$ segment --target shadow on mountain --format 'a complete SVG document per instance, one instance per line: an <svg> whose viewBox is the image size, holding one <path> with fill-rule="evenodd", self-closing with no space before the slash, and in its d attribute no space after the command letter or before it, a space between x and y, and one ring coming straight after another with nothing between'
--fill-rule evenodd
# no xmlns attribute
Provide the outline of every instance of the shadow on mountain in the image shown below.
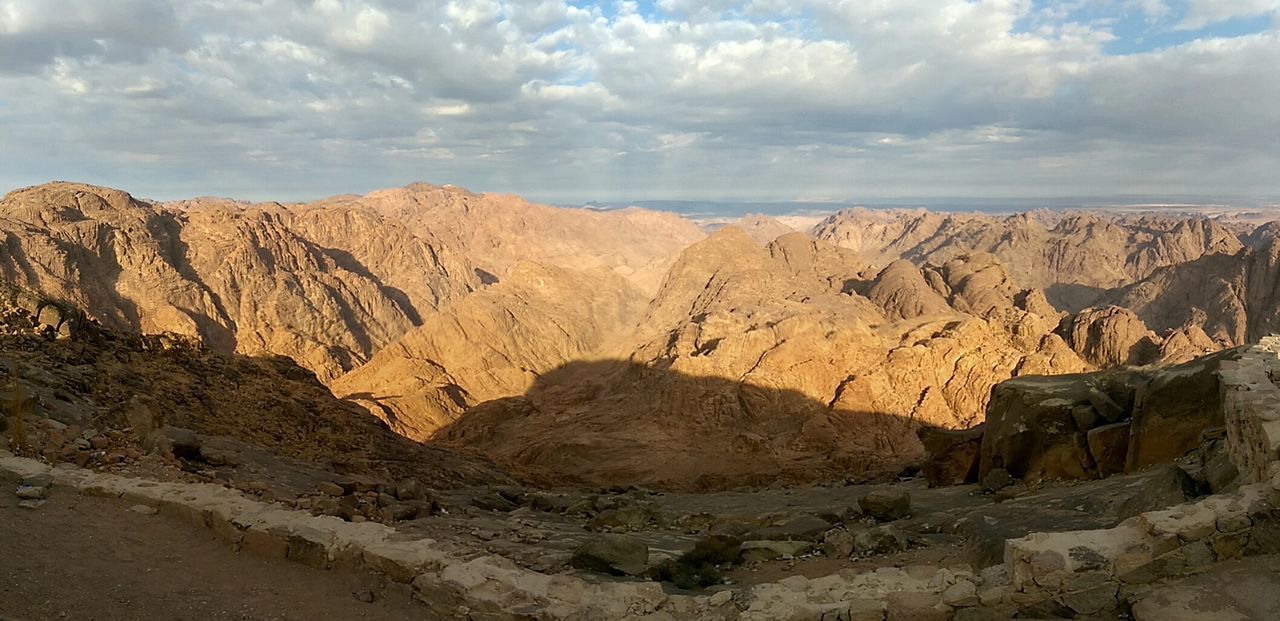
<svg viewBox="0 0 1280 621"><path fill-rule="evenodd" d="M412 476L431 487L451 487L512 481L489 462L418 443L397 435L382 421L358 405L335 398L313 373L284 356L257 357L220 354L201 347L193 338L176 335L139 335L107 329L93 321L77 321L68 337L54 339L35 329L43 307L75 309L73 305L51 301L0 281L0 377L32 398L34 414L89 429L130 429L138 441L164 425L191 429L201 434L230 437L283 456L319 464L339 472L370 475L391 480ZM0 388L0 397L12 394L13 388Z"/></svg>
<svg viewBox="0 0 1280 621"><path fill-rule="evenodd" d="M620 360L570 362L541 375L525 395L480 403L434 435L431 444L480 452L535 484L587 486L634 485L677 491L714 491L746 486L801 485L827 481L868 480L896 472L919 459L923 450L915 433L920 424L910 418L878 412L846 410L815 400L796 390L767 386L719 377L698 377L667 369Z"/></svg>

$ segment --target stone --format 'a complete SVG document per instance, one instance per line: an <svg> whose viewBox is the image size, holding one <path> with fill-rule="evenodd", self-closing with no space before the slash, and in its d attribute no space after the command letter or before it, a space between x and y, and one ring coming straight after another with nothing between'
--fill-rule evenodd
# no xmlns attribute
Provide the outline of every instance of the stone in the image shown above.
<svg viewBox="0 0 1280 621"><path fill-rule="evenodd" d="M722 590L714 593L709 597L707 602L710 607L714 608L718 608L731 602L733 596L733 592L729 590Z"/></svg>
<svg viewBox="0 0 1280 621"><path fill-rule="evenodd" d="M981 485L984 490L990 492L998 491L1013 484L1014 480L1008 471L1003 468L992 468L982 479Z"/></svg>
<svg viewBox="0 0 1280 621"><path fill-rule="evenodd" d="M29 500L20 500L17 504L18 508L29 509L36 509L43 505L46 501L42 499L31 499Z"/></svg>
<svg viewBox="0 0 1280 621"><path fill-rule="evenodd" d="M892 521L908 516L911 510L910 495L906 490L892 488L872 491L860 498L859 505L864 513L881 521Z"/></svg>
<svg viewBox="0 0 1280 621"><path fill-rule="evenodd" d="M472 500L472 504L476 507L485 510L504 513L513 511L519 507L518 505L498 492L491 491L478 494Z"/></svg>
<svg viewBox="0 0 1280 621"><path fill-rule="evenodd" d="M851 554L854 548L854 535L845 529L832 529L823 534L822 549L824 554L829 557L834 558L846 558Z"/></svg>
<svg viewBox="0 0 1280 621"><path fill-rule="evenodd" d="M358 600L365 603L372 603L375 601L375 597L372 591L368 590L361 590L352 594Z"/></svg>
<svg viewBox="0 0 1280 621"><path fill-rule="evenodd" d="M859 556L867 556L899 552L907 549L908 541L905 535L897 529L891 526L882 526L858 532L855 536L854 549Z"/></svg>
<svg viewBox="0 0 1280 621"><path fill-rule="evenodd" d="M786 520L780 524L753 529L744 535L746 539L767 540L796 540L818 542L822 540L825 534L831 528L831 523L816 516L801 516Z"/></svg>
<svg viewBox="0 0 1280 621"><path fill-rule="evenodd" d="M753 563L781 559L791 559L810 552L814 549L814 543L803 541L777 541L758 540L743 542L739 549L739 559L745 563Z"/></svg>
<svg viewBox="0 0 1280 621"><path fill-rule="evenodd" d="M646 571L648 563L648 546L642 541L630 536L618 534L598 534L589 539L572 552L569 564L576 568L602 573L617 575L640 575Z"/></svg>
<svg viewBox="0 0 1280 621"><path fill-rule="evenodd" d="M958 485L977 481L982 435L982 425L972 429L964 430L952 430L929 427L921 427L917 434L925 450L925 457L921 465L921 472L930 487Z"/></svg>
<svg viewBox="0 0 1280 621"><path fill-rule="evenodd" d="M971 582L967 580L959 580L954 584L946 588L941 595L941 602L949 606L956 607L966 607L978 605L979 601L975 585Z"/></svg>
<svg viewBox="0 0 1280 621"><path fill-rule="evenodd" d="M1061 598L1063 605L1081 615L1094 615L1105 610L1113 609L1118 605L1117 596L1119 585L1114 582L1104 582L1093 587L1064 594Z"/></svg>
<svg viewBox="0 0 1280 621"><path fill-rule="evenodd" d="M643 530L655 517L652 508L647 506L636 504L602 511L589 521L586 526L590 530L600 530L621 529L631 531Z"/></svg>
<svg viewBox="0 0 1280 621"><path fill-rule="evenodd" d="M1160 469L1159 473L1152 477L1121 505L1118 515L1122 520L1145 513L1164 509L1168 507L1180 504L1198 494L1196 482L1182 469L1173 464Z"/></svg>
<svg viewBox="0 0 1280 621"><path fill-rule="evenodd" d="M950 611L946 606L942 605L937 594L925 592L892 592L887 595L886 600L885 616L887 621L947 621Z"/></svg>
<svg viewBox="0 0 1280 621"><path fill-rule="evenodd" d="M1090 453L1095 463L1099 477L1106 477L1124 472L1126 467L1130 425L1127 421L1098 426L1088 430L1086 436Z"/></svg>
<svg viewBox="0 0 1280 621"><path fill-rule="evenodd" d="M165 427L162 431L168 442L169 450L176 457L194 460L199 460L201 444L200 440L196 433L188 429L173 427Z"/></svg>
<svg viewBox="0 0 1280 621"><path fill-rule="evenodd" d="M146 515L154 515L160 512L156 508L148 505L140 504L132 505L128 510L131 512Z"/></svg>
<svg viewBox="0 0 1280 621"><path fill-rule="evenodd" d="M316 485L316 490L325 495L335 497L339 497L344 495L344 489L339 485L335 483L327 481L322 481Z"/></svg>
<svg viewBox="0 0 1280 621"><path fill-rule="evenodd" d="M27 486L47 488L51 487L54 482L54 476L50 473L40 473L21 477L21 484Z"/></svg>
<svg viewBox="0 0 1280 621"><path fill-rule="evenodd" d="M416 479L405 479L396 484L394 491L395 497L402 501L416 500L421 499L424 493L419 483Z"/></svg>
<svg viewBox="0 0 1280 621"><path fill-rule="evenodd" d="M47 488L24 485L17 489L16 494L19 499L26 500L36 500L45 499L47 492Z"/></svg>

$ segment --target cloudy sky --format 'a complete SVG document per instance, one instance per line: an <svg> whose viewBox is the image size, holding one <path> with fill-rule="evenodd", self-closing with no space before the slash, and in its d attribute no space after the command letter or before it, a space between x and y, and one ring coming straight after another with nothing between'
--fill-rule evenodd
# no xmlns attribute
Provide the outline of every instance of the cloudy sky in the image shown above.
<svg viewBox="0 0 1280 621"><path fill-rule="evenodd" d="M1280 0L702 0L647 0L642 2L362 0L0 0L0 189L64 178L108 185L157 199L209 195L291 200L425 181L516 193L547 201L647 199L833 199L916 196L1023 197L1133 194L1279 196L1280 185Z"/></svg>

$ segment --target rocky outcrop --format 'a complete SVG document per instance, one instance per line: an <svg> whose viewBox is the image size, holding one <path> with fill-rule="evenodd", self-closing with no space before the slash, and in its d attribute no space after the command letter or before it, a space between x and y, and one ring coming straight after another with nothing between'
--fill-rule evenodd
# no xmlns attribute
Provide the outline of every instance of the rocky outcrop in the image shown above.
<svg viewBox="0 0 1280 621"><path fill-rule="evenodd" d="M1147 364L1161 359L1161 340L1130 310L1113 306L1087 309L1064 319L1055 332L1084 359L1097 366L1106 367ZM1181 345L1171 345L1171 348L1181 348Z"/></svg>
<svg viewBox="0 0 1280 621"><path fill-rule="evenodd" d="M898 260L891 263L880 272L865 291L866 297L882 309L889 319L913 319L919 317L952 314L952 309L946 299L930 286L920 268L905 260Z"/></svg>
<svg viewBox="0 0 1280 621"><path fill-rule="evenodd" d="M994 387L982 441L981 476L994 469L1003 469L1021 479L1083 479L1139 470L1147 466L1170 462L1199 447L1204 431L1224 425L1218 374L1222 361L1238 358L1239 350L1229 350L1177 365L1139 369L1119 369L1091 374L1016 378Z"/></svg>

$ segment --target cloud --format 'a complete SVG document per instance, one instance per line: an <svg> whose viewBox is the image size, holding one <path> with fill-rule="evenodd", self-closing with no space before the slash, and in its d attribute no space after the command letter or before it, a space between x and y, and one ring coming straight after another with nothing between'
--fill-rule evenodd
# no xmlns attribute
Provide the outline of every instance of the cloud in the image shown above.
<svg viewBox="0 0 1280 621"><path fill-rule="evenodd" d="M1127 34L1114 26L1131 12L1171 29L1269 13L1276 5L1255 0L1164 2L1158 0L1034 3L1027 0L949 0L878 2L855 0L745 1L572 4L559 0L488 1L324 0L127 0L106 4L89 0L0 0L0 181L12 186L57 178L83 179L162 197L215 193L257 198L303 198L422 180L523 193L550 200L635 197L728 197L1089 194L1143 191L1280 194L1275 176L1278 118L1280 36L1274 28L1236 36L1195 35L1152 51L1113 56L1107 46Z"/></svg>

